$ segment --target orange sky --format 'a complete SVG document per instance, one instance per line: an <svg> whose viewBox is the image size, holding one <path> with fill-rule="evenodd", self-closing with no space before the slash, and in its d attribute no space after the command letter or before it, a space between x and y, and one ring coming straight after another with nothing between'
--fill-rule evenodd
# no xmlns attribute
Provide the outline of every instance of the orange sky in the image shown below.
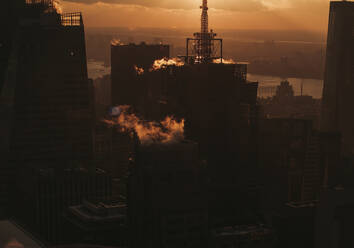
<svg viewBox="0 0 354 248"><path fill-rule="evenodd" d="M329 0L209 0L210 9L209 14L211 28L218 29L222 28L229 29L289 29L325 31L327 27L328 18ZM84 16L85 25L89 27L108 26L141 27L147 27L182 28L191 27L196 28L199 24L200 13L199 6L202 0L65 0L61 0L62 7L65 12L78 11L83 12Z"/></svg>

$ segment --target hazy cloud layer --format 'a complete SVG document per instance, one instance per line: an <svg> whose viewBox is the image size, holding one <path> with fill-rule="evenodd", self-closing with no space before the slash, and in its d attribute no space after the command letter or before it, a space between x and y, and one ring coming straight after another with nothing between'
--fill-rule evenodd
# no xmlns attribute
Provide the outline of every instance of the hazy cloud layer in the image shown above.
<svg viewBox="0 0 354 248"><path fill-rule="evenodd" d="M240 29L290 29L313 30L326 30L328 25L329 0L209 0L210 12L210 26L214 28ZM83 12L86 26L117 26L140 27L181 27L179 28L192 27L197 28L200 23L200 13L199 6L202 0L61 0L62 5L64 12L72 12L79 11Z"/></svg>
<svg viewBox="0 0 354 248"><path fill-rule="evenodd" d="M170 9L194 9L198 8L201 3L201 0L66 0L64 1L89 4L93 4L99 2L114 4L137 5L148 7L154 7ZM261 0L214 0L209 2L209 7L219 9L231 10L236 11L254 11L266 9L267 5ZM275 1L283 1L281 0L272 0Z"/></svg>

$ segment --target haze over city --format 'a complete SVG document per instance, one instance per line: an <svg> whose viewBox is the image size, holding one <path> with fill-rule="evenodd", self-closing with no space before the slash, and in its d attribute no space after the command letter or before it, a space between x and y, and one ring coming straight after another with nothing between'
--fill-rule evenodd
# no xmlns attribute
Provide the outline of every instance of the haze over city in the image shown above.
<svg viewBox="0 0 354 248"><path fill-rule="evenodd" d="M329 4L329 0L217 0L211 0L209 13L213 28L218 29L265 29L310 30L326 32L327 24ZM189 28L194 28L199 26L199 12L200 0L180 0L178 1L166 0L71 0L61 1L62 8L66 12L81 10L85 17L86 27L121 26L133 28L138 27Z"/></svg>

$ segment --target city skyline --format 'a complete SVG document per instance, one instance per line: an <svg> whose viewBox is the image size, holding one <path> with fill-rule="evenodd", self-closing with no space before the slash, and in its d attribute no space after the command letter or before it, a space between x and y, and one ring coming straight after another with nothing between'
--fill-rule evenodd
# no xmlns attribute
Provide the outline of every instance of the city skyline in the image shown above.
<svg viewBox="0 0 354 248"><path fill-rule="evenodd" d="M0 38L0 180L0 247L67 248L296 248L341 248L354 247L352 231L354 198L354 118L350 115L354 89L354 1L331 1L329 9L325 0L22 0L5 0L0 12L2 31ZM93 77L92 72L102 73L100 77Z"/></svg>

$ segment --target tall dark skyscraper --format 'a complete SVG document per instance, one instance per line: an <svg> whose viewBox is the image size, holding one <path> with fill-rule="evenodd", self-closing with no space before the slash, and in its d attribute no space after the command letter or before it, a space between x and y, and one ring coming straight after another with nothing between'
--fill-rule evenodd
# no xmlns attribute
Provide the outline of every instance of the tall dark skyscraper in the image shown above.
<svg viewBox="0 0 354 248"><path fill-rule="evenodd" d="M24 0L6 0L1 2L0 15L0 28L3 32L0 32L0 138L0 214L0 218L6 214L10 195L9 190L12 184L12 179L13 167L8 163L10 152L11 129L14 103L14 88L11 82L15 76L15 71L14 69L16 61L15 57L16 53L14 48L16 47L15 40L19 17L21 12L21 8L24 4Z"/></svg>
<svg viewBox="0 0 354 248"><path fill-rule="evenodd" d="M93 114L92 101L92 82L88 78L86 60L85 35L83 21L81 13L59 14L50 3L50 1L25 2L16 38L14 49L16 50L15 63L12 68L16 73L17 77L5 81L5 88L13 87L13 109L11 131L12 135L10 145L13 158L17 164L44 164L51 167L55 162L62 167L73 161L89 160L92 155L92 118Z"/></svg>
<svg viewBox="0 0 354 248"><path fill-rule="evenodd" d="M83 21L81 13L60 14L52 0L17 0L4 2L4 12L6 19L1 16L2 23L10 23L0 35L0 161L0 216L3 206L9 206L10 196L21 195L20 186L13 183L16 177L20 177L20 171L28 167L45 168L66 168L75 165L86 166L93 156L92 141L92 121L93 115L92 100L92 81L88 79L86 57L85 37Z"/></svg>
<svg viewBox="0 0 354 248"><path fill-rule="evenodd" d="M354 101L353 95L354 91L354 76L353 72L354 62L354 48L353 44L354 38L354 2L340 1L332 1L330 4L330 10L328 31L327 52L325 78L324 82L323 99L321 127L322 131L329 132L340 132L342 135L342 147L345 154L354 153L354 117L352 113L351 114Z"/></svg>

